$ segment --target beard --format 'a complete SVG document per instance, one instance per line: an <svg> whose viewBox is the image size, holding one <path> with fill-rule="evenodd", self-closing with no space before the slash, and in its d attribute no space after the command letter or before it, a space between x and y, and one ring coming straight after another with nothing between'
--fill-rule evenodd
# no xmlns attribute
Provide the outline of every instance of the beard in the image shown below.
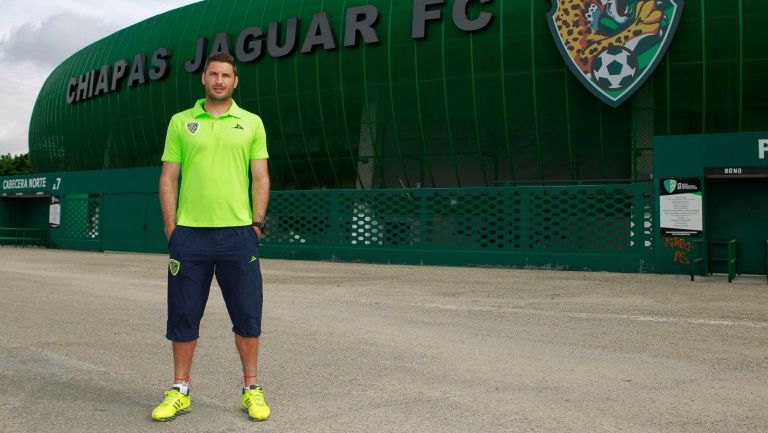
<svg viewBox="0 0 768 433"><path fill-rule="evenodd" d="M213 92L213 90L206 87L205 90L206 98L213 101L226 101L231 98L234 91L234 87L227 92L223 94L217 94Z"/></svg>

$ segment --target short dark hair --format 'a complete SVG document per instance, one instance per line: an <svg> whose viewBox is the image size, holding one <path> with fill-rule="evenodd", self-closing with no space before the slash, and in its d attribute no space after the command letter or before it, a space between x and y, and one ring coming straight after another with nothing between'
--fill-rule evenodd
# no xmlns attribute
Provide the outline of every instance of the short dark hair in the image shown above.
<svg viewBox="0 0 768 433"><path fill-rule="evenodd" d="M223 52L218 52L209 56L206 61L203 72L207 71L208 65L212 62L217 62L228 63L232 66L234 71L234 75L237 76L237 68L234 57L227 53Z"/></svg>

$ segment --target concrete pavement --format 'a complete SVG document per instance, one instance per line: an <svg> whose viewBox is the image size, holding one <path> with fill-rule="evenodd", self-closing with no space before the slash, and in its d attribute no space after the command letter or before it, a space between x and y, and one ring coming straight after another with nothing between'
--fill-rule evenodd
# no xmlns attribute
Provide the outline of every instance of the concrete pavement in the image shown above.
<svg viewBox="0 0 768 433"><path fill-rule="evenodd" d="M80 252L0 247L0 432L224 432L247 431L282 432L765 432L768 425L768 288L763 277L744 277L729 285L723 277L700 278L692 284L686 276L674 276L469 268L421 267L264 260L265 300L260 376L274 415L265 423L249 422L239 410L239 364L226 311L214 282L193 370L193 412L168 423L153 423L148 416L172 378L169 344L164 338L166 257L161 255Z"/></svg>

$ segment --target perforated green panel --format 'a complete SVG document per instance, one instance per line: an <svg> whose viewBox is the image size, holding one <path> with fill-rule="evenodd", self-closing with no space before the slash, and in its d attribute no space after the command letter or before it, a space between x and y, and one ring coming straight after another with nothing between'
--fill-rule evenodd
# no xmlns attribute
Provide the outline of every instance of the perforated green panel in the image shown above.
<svg viewBox="0 0 768 433"><path fill-rule="evenodd" d="M419 217L423 212L424 200L420 197L415 199L412 195L399 192L389 193L382 191L372 194L361 192L346 191L349 194L340 195L338 199L340 210L338 217L344 238L342 242L361 247L383 245L406 248L423 243L425 230L424 222ZM350 210L349 217L345 217L346 209Z"/></svg>
<svg viewBox="0 0 768 433"><path fill-rule="evenodd" d="M265 255L275 257L307 255L310 250L313 257L386 262L422 262L431 252L446 257L437 261L449 264L518 264L543 266L555 263L566 268L615 269L622 266L609 260L582 266L567 258L575 256L603 255L628 258L642 267L650 263L652 248L652 191L649 183L605 186L518 187L461 189L306 191L285 191L273 193L268 215L269 229L263 241ZM473 257L472 252L492 254Z"/></svg>
<svg viewBox="0 0 768 433"><path fill-rule="evenodd" d="M74 240L92 240L100 238L100 204L101 200L99 195L66 195L62 201L62 220L61 227L64 233L62 238Z"/></svg>
<svg viewBox="0 0 768 433"><path fill-rule="evenodd" d="M328 243L331 229L329 218L330 210L330 199L326 197L315 196L310 192L305 193L296 193L289 196L282 195L272 198L270 206L277 211L270 211L270 224L268 232L268 239L274 244L288 244L315 245Z"/></svg>

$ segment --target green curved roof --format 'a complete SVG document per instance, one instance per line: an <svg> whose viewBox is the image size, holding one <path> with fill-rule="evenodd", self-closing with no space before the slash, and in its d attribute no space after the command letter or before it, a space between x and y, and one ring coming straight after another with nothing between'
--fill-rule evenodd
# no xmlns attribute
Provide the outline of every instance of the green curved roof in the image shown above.
<svg viewBox="0 0 768 433"><path fill-rule="evenodd" d="M240 84L234 96L241 106L262 116L267 128L274 185L277 189L483 186L534 179L541 180L616 179L638 176L653 135L708 133L768 130L768 44L761 31L768 18L768 2L757 0L686 2L681 24L667 56L648 83L625 104L614 110L590 94L568 70L554 43L545 17L552 4L543 0L470 2L469 16L476 19L482 11L494 15L488 27L476 32L461 31L452 20L451 5L430 8L442 11L442 20L429 22L425 39L412 38L413 2L333 0L310 2L302 0L208 0L153 17L94 43L63 62L50 76L40 92L31 121L29 143L34 168L39 171L100 169L159 165L169 116L188 107L203 94L199 74L186 72L184 63L193 57L198 37L207 37L212 45L218 33L227 32L233 45L244 29L259 26L266 35L270 22L281 22L284 30L290 18L300 18L298 43L294 53L278 59L266 53L257 61L239 64ZM67 104L70 82L104 66L126 59L129 72L136 54L143 53L151 70L152 56L159 47L169 49L167 77L130 87L123 77L119 90ZM380 13L374 28L381 42L343 46L346 10L368 4ZM318 45L311 53L299 53L315 13L327 12L337 47L330 50Z"/></svg>

